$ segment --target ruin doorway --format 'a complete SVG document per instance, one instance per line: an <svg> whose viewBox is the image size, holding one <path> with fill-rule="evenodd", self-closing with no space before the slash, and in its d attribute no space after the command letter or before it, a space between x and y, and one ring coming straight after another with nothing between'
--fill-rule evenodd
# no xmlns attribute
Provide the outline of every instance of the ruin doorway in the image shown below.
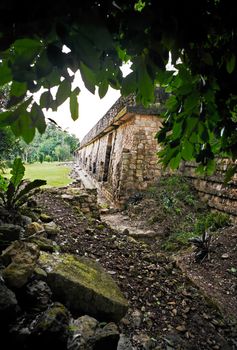
<svg viewBox="0 0 237 350"><path fill-rule="evenodd" d="M109 167L111 155L112 145L112 141L113 135L111 132L108 136L108 138L106 150L105 160L104 167L103 180L104 182L108 181Z"/></svg>

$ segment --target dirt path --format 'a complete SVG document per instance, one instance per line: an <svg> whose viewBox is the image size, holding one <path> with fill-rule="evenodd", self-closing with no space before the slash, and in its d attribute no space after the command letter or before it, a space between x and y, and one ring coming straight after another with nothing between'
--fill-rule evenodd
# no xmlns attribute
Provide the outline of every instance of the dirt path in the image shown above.
<svg viewBox="0 0 237 350"><path fill-rule="evenodd" d="M62 250L68 252L80 255L85 255L100 262L107 271L111 274L118 284L129 302L130 307L127 315L119 324L120 330L129 337L135 350L164 349L168 350L177 349L194 349L198 350L221 349L237 349L237 334L235 325L231 324L220 315L217 310L207 303L197 288L190 284L183 274L169 258L152 246L137 242L128 235L124 234L124 229L128 229L132 233L136 228L127 218L118 213L112 215L108 215L106 220L107 224L96 220L88 220L77 213L59 197L44 193L40 198L40 203L44 211L53 216L56 222L61 228L61 232L56 239Z"/></svg>

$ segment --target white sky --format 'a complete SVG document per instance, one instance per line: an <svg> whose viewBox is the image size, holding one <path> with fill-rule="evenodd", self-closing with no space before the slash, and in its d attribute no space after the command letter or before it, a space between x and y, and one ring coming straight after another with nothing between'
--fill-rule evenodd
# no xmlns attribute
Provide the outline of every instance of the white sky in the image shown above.
<svg viewBox="0 0 237 350"><path fill-rule="evenodd" d="M96 90L95 96L86 89L82 80L79 73L77 73L75 79L73 86L79 86L81 91L78 97L79 107L79 117L75 122L71 119L69 107L69 99L62 105L58 108L57 112L53 112L50 110L45 112L46 117L53 119L60 126L65 130L72 134L76 135L81 141L82 139L96 123L107 111L115 102L120 96L120 91L109 88L107 93L105 97L101 100Z"/></svg>
<svg viewBox="0 0 237 350"><path fill-rule="evenodd" d="M52 110L44 111L46 117L53 119L57 124L70 133L76 135L81 141L83 138L97 122L100 118L101 119L108 110L116 101L120 96L120 91L113 89L110 86L107 93L103 99L100 98L96 89L95 96L87 90L82 80L79 72L77 72L73 84L73 89L78 85L81 91L78 97L79 107L79 118L75 121L71 120L69 105L69 99L62 105L58 108L57 112L52 112ZM130 67L132 63L124 64L121 68L123 75L125 76L131 71Z"/></svg>

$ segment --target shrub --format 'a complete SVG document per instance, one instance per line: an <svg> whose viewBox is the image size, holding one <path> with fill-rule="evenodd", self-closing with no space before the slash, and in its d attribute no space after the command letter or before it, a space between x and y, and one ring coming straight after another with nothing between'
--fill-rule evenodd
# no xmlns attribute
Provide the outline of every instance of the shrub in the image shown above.
<svg viewBox="0 0 237 350"><path fill-rule="evenodd" d="M11 178L7 179L0 175L0 205L9 211L17 211L22 205L28 201L28 200L35 192L39 187L46 184L46 181L37 179L32 182L28 180L23 180L24 175L25 171L25 168L20 158L16 158L14 161L11 172Z"/></svg>

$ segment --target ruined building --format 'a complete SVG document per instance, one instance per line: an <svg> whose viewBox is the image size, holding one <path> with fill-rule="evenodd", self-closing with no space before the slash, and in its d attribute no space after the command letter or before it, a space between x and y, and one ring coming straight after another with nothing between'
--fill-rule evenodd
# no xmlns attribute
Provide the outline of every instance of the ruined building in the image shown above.
<svg viewBox="0 0 237 350"><path fill-rule="evenodd" d="M117 101L82 140L81 145L76 154L77 163L86 170L88 175L93 179L96 186L101 188L103 193L110 199L120 206L132 193L147 188L148 185L153 183L160 173L160 168L158 165L158 159L156 154L159 148L155 136L161 125L161 118L159 117L165 96L161 90L156 93L156 103L149 108L144 108L135 103L135 98L132 94L128 98L120 97Z"/></svg>
<svg viewBox="0 0 237 350"><path fill-rule="evenodd" d="M122 205L132 194L147 188L150 185L155 183L161 174L161 167L158 162L157 153L159 146L155 136L161 125L161 120L160 116L165 97L163 91L157 91L157 103L146 109L140 106L136 105L134 96L132 95L127 98L121 97L83 139L80 147L77 151L76 156L78 165L86 171L87 175L93 182L96 187L101 189L105 196L118 205ZM227 167L231 161L224 159L219 159L217 163L217 168L215 172L212 176L198 175L195 171L197 165L190 162L183 164L180 170L185 177L189 178L200 195L201 199L207 202L210 207L229 214L237 223L237 173L228 186L224 185L224 176Z"/></svg>

